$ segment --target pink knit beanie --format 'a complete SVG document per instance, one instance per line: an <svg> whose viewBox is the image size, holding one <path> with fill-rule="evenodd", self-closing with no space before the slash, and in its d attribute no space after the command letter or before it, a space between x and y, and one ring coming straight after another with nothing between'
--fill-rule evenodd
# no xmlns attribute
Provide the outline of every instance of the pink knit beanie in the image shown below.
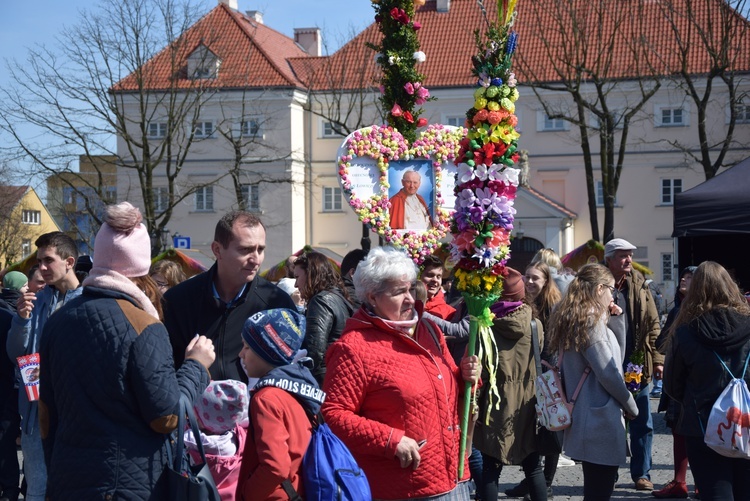
<svg viewBox="0 0 750 501"><path fill-rule="evenodd" d="M128 202L123 202L118 204L108 206L105 211L104 222L96 236L95 240L93 262L93 268L102 268L115 271L128 278L138 277L148 275L151 263L151 244L149 235L145 226L141 224L142 218L140 210Z"/></svg>

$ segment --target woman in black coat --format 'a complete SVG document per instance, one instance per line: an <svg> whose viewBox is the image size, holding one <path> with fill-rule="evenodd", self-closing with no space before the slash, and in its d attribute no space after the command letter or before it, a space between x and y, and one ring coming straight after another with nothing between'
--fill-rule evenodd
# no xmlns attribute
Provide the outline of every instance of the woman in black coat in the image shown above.
<svg viewBox="0 0 750 501"><path fill-rule="evenodd" d="M682 405L682 412L676 424L676 432L685 436L688 457L695 480L703 499L718 500L750 500L750 461L744 458L730 458L719 454L705 444L704 433L712 407L731 379L729 371L737 377L742 377L743 368L750 353L750 306L727 271L718 263L707 261L698 266L694 274L688 295L682 305L673 326L667 334L667 360L664 383L665 392ZM750 372L745 372L744 380L750 384Z"/></svg>
<svg viewBox="0 0 750 501"><path fill-rule="evenodd" d="M306 316L307 324L306 333L302 348L307 350L307 356L313 360L314 366L312 373L321 386L326 372L324 358L327 348L340 337L347 319L353 314L354 310L338 271L324 254L311 252L298 257L294 264L294 273L298 290L307 304Z"/></svg>

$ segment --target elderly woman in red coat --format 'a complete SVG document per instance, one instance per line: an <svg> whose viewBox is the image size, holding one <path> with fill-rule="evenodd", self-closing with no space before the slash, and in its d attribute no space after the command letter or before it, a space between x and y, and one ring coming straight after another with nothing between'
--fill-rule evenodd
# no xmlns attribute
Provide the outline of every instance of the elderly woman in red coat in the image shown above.
<svg viewBox="0 0 750 501"><path fill-rule="evenodd" d="M406 255L392 248L380 247L372 250L358 267L353 278L358 298L362 301L362 307L347 321L342 337L329 348L326 357L327 373L323 384L327 395L323 408L324 417L334 433L345 442L367 475L375 499L390 500L403 499L468 500L468 467L463 478L458 478L459 456L460 430L458 412L459 397L466 381L477 382L479 373L477 357L466 357L461 362L461 371L456 367L442 334L435 324L421 317L422 304L414 300L412 292L417 272L416 267Z"/></svg>

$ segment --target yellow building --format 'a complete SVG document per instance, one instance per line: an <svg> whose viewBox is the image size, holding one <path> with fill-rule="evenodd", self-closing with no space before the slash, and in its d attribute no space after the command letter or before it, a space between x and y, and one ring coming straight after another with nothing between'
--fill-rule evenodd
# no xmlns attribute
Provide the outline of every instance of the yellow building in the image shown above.
<svg viewBox="0 0 750 501"><path fill-rule="evenodd" d="M34 243L39 236L46 233L60 230L34 189L28 186L6 186L0 185L0 270L23 259L35 251Z"/></svg>

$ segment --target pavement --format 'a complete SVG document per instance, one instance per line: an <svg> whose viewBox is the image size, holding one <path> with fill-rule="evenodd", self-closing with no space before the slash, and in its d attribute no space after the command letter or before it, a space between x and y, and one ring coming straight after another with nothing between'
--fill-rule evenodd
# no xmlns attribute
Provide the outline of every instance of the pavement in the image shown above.
<svg viewBox="0 0 750 501"><path fill-rule="evenodd" d="M666 427L663 413L657 414L658 399L651 398L650 402L654 425L654 437L652 453L652 462L651 479L657 491L672 480L674 475L671 430ZM552 488L555 501L583 501L583 475L580 463L574 466L558 467ZM611 500L655 500L650 491L636 491L627 465L619 468L619 479L616 486ZM504 491L514 486L525 477L520 467L512 466L505 466L500 479L499 500L522 499L505 497ZM691 498L694 490L694 483L692 474L688 468L687 483Z"/></svg>
<svg viewBox="0 0 750 501"><path fill-rule="evenodd" d="M657 490L673 479L673 472L672 436L670 429L666 427L663 414L656 414L658 399L651 398L650 403L655 427L652 455L652 462L651 479ZM574 466L558 467L553 486L554 501L583 501L583 476L580 464ZM619 480L613 493L612 500L656 500L649 491L636 491L633 487L628 467L624 466L619 469ZM505 497L504 491L514 486L524 478L523 471L518 466L505 466L501 475L498 500L522 499ZM687 484L692 497L694 486L692 474L688 468ZM19 449L19 462L22 455Z"/></svg>

